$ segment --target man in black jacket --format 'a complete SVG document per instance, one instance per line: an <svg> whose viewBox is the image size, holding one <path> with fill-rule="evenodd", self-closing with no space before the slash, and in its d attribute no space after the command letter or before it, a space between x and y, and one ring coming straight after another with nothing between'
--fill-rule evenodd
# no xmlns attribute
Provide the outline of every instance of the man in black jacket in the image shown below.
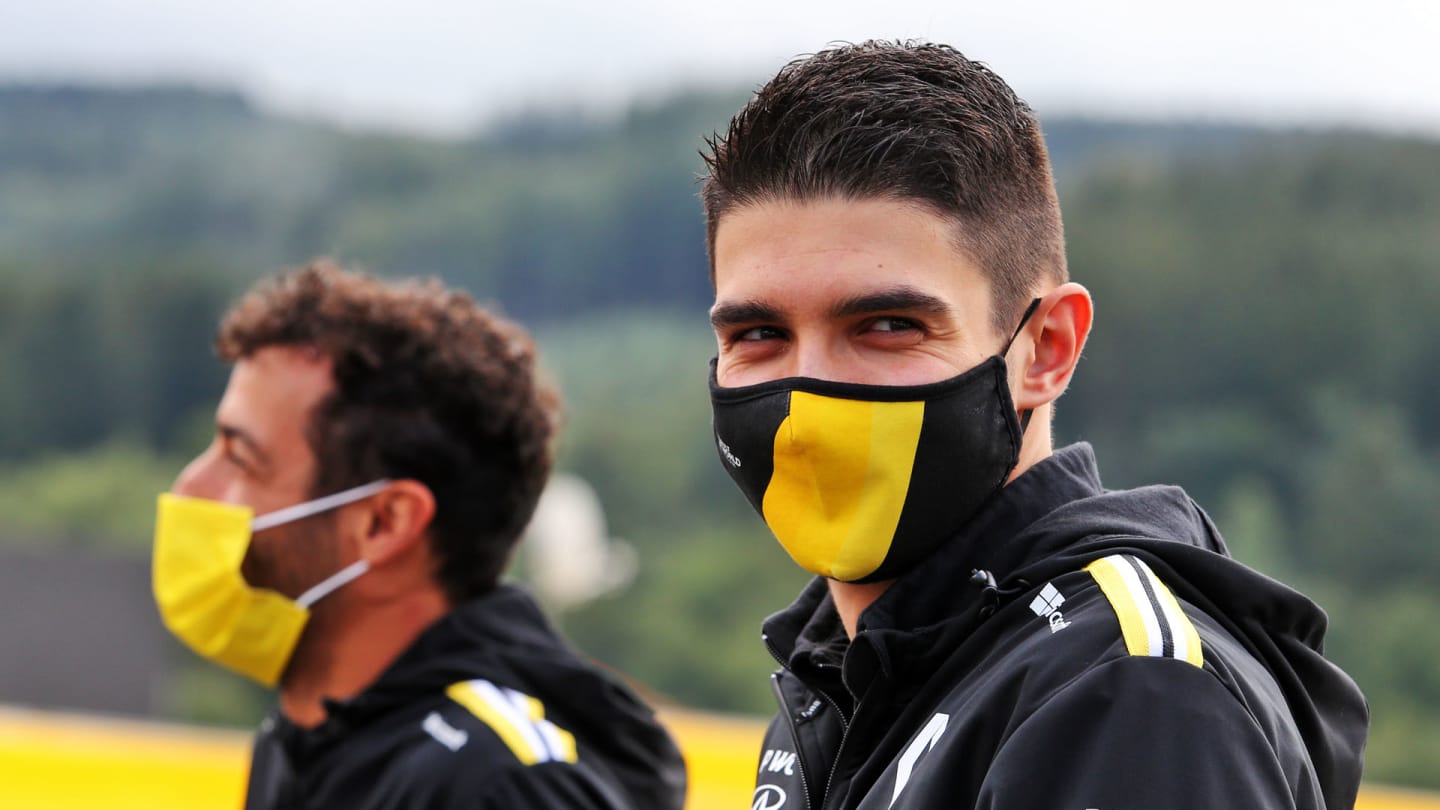
<svg viewBox="0 0 1440 810"><path fill-rule="evenodd" d="M822 52L784 67L711 141L703 192L716 300L710 314L719 345L710 380L717 446L722 464L797 563L818 575L793 605L765 621L765 641L780 666L773 679L779 710L762 749L753 808L1055 808L1349 808L1357 793L1368 711L1355 685L1320 654L1325 617L1311 601L1231 560L1209 518L1178 488L1105 492L1089 446L1051 447L1051 411L1075 370L1092 321L1092 298L1067 276L1060 215L1038 120L999 77L946 46L872 42Z"/></svg>
<svg viewBox="0 0 1440 810"><path fill-rule="evenodd" d="M224 317L216 346L234 370L217 412L214 440L160 500L154 563L155 597L168 628L199 653L279 691L280 705L256 738L246 808L586 808L596 810L680 808L684 800L684 769L678 751L646 705L566 647L526 593L498 581L549 474L555 407L554 395L536 379L532 344L524 331L435 282L387 284L320 261L257 287Z"/></svg>

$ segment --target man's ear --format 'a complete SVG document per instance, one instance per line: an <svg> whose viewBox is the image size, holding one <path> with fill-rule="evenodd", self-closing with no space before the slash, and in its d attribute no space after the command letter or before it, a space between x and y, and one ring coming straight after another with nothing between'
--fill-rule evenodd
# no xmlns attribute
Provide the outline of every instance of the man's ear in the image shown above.
<svg viewBox="0 0 1440 810"><path fill-rule="evenodd" d="M368 560L372 567L380 567L392 561L408 556L422 546L433 519L436 507L434 495L425 484L410 479L400 479L392 482L381 492L364 502L368 508L357 519L365 521L360 527L359 549L361 558Z"/></svg>
<svg viewBox="0 0 1440 810"><path fill-rule="evenodd" d="M1011 379L1016 409L1023 411L1038 408L1056 400L1067 387L1080 357L1092 324L1093 304L1089 291L1078 283L1068 282L1057 287L1044 296L1023 332L1031 339L1031 348L1026 357L1027 361L1018 380Z"/></svg>

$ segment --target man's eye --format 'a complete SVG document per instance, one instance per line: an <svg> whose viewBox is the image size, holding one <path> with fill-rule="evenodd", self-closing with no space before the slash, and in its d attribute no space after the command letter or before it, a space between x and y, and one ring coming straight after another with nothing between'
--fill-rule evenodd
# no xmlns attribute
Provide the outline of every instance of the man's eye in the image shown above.
<svg viewBox="0 0 1440 810"><path fill-rule="evenodd" d="M220 442L219 453L226 463L230 464L244 472L250 471L251 467L247 459L242 456L236 447L234 442L222 439Z"/></svg>
<svg viewBox="0 0 1440 810"><path fill-rule="evenodd" d="M733 340L736 342L752 342L776 339L783 336L780 330L776 328L768 326L760 326L744 330L735 334Z"/></svg>
<svg viewBox="0 0 1440 810"><path fill-rule="evenodd" d="M920 325L916 322L907 318L893 317L882 317L872 320L869 326L870 331L885 332L902 332L920 330Z"/></svg>

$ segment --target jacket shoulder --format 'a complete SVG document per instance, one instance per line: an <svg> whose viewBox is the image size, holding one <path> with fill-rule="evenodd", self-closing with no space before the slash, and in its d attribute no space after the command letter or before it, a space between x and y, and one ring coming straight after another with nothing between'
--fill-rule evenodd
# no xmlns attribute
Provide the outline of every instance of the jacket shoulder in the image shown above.
<svg viewBox="0 0 1440 810"><path fill-rule="evenodd" d="M1209 619L1189 604L1182 602L1142 559L1126 554L1112 554L1034 586L989 621L996 625L987 632L993 651L992 668L1023 670L1032 677L1047 672L1053 677L1040 679L1056 689L1088 669L1124 657L1177 661L1204 670L1212 636Z"/></svg>
<svg viewBox="0 0 1440 810"><path fill-rule="evenodd" d="M962 694L978 687L978 682L1007 683L1016 716L1044 704L1060 691L1097 668L1125 660L1138 669L1169 678L1170 664L1179 664L1217 682L1239 698L1233 661L1250 657L1219 624L1195 606L1180 599L1144 561L1129 555L1113 554L1033 585L984 624L974 641L985 650L974 673L952 687ZM1253 668L1245 676L1263 682L1270 680L1262 668Z"/></svg>
<svg viewBox="0 0 1440 810"><path fill-rule="evenodd" d="M473 679L450 684L443 693L412 704L407 710L366 731L367 743L356 737L346 746L355 754L368 749L373 756L350 756L351 775L370 783L366 806L394 808L542 808L558 806L615 810L629 804L604 775L604 769L586 761L572 733L547 719L542 700L489 680Z"/></svg>
<svg viewBox="0 0 1440 810"><path fill-rule="evenodd" d="M1183 808L1244 807L1316 807L1314 778L1303 762L1279 756L1260 726L1218 679L1180 659L1128 655L1092 669L1062 689L1022 721L1004 741L989 766L980 793L980 806L995 806L1001 797L1013 806L1064 806L1087 807L1132 806Z"/></svg>

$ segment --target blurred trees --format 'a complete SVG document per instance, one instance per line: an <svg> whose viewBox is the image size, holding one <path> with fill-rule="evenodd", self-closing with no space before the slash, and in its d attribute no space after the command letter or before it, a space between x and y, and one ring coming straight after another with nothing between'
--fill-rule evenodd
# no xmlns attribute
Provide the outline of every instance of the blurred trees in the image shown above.
<svg viewBox="0 0 1440 810"><path fill-rule="evenodd" d="M581 648L674 698L716 707L768 711L768 658L758 640L758 620L787 603L804 581L719 468L710 435L705 373L714 346L703 313L710 297L696 185L699 136L725 123L740 95L684 96L601 120L559 115L515 121L463 142L347 132L263 115L236 95L182 89L0 88L0 541L110 544L145 553L155 495L199 447L226 374L208 348L214 324L229 299L260 274L327 252L385 273L438 274L531 323L568 403L560 466L586 478L604 499L610 531L638 548L642 569L632 588L559 617ZM1426 629L1440 607L1440 433L1433 406L1440 389L1440 142L1356 133L1277 132L1233 127L1053 121L1047 125L1066 217L1072 275L1096 294L1097 327L1076 379L1058 410L1058 440L1094 442L1109 486L1179 482L1209 508L1241 559L1302 587L1331 612L1330 652L1365 688L1376 715L1369 776L1440 787L1431 765L1440 754L1440 635ZM176 704L206 720L246 720L255 705L196 675Z"/></svg>

